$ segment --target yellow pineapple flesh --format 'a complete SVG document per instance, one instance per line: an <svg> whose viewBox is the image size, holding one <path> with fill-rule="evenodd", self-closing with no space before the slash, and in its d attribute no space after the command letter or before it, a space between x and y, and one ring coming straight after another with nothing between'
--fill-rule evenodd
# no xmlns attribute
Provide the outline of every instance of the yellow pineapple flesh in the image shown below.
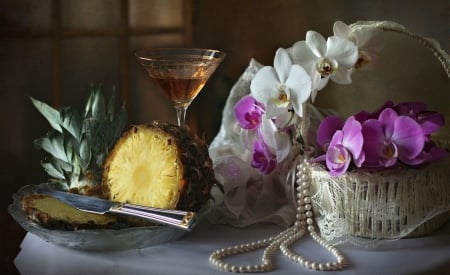
<svg viewBox="0 0 450 275"><path fill-rule="evenodd" d="M163 122L156 122L149 124L135 125L125 132L117 142L105 163L102 186L104 195L110 200L167 209L197 210L209 199L211 186L217 183L215 179L211 161L206 144L188 129Z"/></svg>

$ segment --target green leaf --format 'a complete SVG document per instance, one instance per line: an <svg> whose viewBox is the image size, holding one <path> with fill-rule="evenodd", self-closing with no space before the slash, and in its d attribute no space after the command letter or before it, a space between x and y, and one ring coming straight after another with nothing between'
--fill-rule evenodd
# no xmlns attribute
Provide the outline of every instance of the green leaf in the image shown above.
<svg viewBox="0 0 450 275"><path fill-rule="evenodd" d="M91 91L86 103L84 115L84 117L88 117L90 112L91 112L93 102L94 98L94 91L92 85L91 87Z"/></svg>
<svg viewBox="0 0 450 275"><path fill-rule="evenodd" d="M71 107L65 107L61 109L61 125L75 138L79 141L80 140L81 132L82 119L80 115L76 110Z"/></svg>
<svg viewBox="0 0 450 275"><path fill-rule="evenodd" d="M69 183L68 181L69 188L74 188L78 186L77 184L79 183L81 173L79 157L78 158L77 154L74 154L72 159L71 162L73 166L71 173L69 173Z"/></svg>
<svg viewBox="0 0 450 275"><path fill-rule="evenodd" d="M62 132L61 126L61 119L59 111L57 110L45 103L30 97L31 100L33 104L37 109L47 120L50 123L51 127L59 132Z"/></svg>
<svg viewBox="0 0 450 275"><path fill-rule="evenodd" d="M41 162L41 165L48 174L52 177L59 179L65 179L65 176L63 172L52 164L51 162Z"/></svg>
<svg viewBox="0 0 450 275"><path fill-rule="evenodd" d="M104 98L101 92L101 88L100 87L95 91L92 106L92 116L100 120L104 120L106 115L106 111L105 102Z"/></svg>
<svg viewBox="0 0 450 275"><path fill-rule="evenodd" d="M58 159L54 158L50 158L43 161L41 163L42 166L49 175L57 179L61 179L65 181L67 173L71 171L72 170L72 166L70 163L62 161Z"/></svg>
<svg viewBox="0 0 450 275"><path fill-rule="evenodd" d="M90 149L91 147L86 137L81 140L79 153L80 155L80 164L82 168L83 171L87 170L88 167L90 163L92 155L91 156L91 151Z"/></svg>
<svg viewBox="0 0 450 275"><path fill-rule="evenodd" d="M63 136L61 135L56 135L49 137L50 136L43 137L35 140L34 144L39 148L44 150L50 154L54 157L63 161L67 162L69 161L65 153L65 150L63 142Z"/></svg>
<svg viewBox="0 0 450 275"><path fill-rule="evenodd" d="M114 119L115 114L116 96L116 91L114 87L113 86L113 91L108 103L107 116L107 117L109 121L113 121Z"/></svg>
<svg viewBox="0 0 450 275"><path fill-rule="evenodd" d="M108 141L107 145L108 147L108 151L114 145L116 141L122 134L127 122L127 113L124 107L122 107L120 111L117 114L114 121L110 124L115 126L113 127L109 127L108 130L108 135L107 139Z"/></svg>

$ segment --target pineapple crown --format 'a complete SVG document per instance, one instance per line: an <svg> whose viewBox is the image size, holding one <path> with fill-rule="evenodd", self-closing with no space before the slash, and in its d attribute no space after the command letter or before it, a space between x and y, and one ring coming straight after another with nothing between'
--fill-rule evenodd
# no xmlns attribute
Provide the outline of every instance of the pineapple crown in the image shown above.
<svg viewBox="0 0 450 275"><path fill-rule="evenodd" d="M101 84L96 88L92 85L83 115L71 106L63 107L58 110L45 103L30 97L33 104L51 125L52 129L43 137L34 140L35 147L45 151L50 154L40 163L50 177L52 182L60 183L63 189L77 189L81 192L82 188L90 188L98 186L101 181L102 170L104 161L115 142L121 135L126 124L127 115L124 104L117 113L115 109L116 101L116 94L114 89L107 105L103 95Z"/></svg>

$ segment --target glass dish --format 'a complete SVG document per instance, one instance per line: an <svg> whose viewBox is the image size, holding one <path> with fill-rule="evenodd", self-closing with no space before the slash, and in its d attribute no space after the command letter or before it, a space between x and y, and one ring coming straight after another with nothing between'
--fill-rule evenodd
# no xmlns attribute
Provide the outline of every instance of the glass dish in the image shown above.
<svg viewBox="0 0 450 275"><path fill-rule="evenodd" d="M22 197L27 194L34 193L40 185L28 185L19 189L13 196L13 203L9 205L8 211L13 218L27 231L50 243L75 249L84 250L94 250L98 251L103 250L107 251L118 250L137 249L173 241L184 235L186 231L173 227L161 225L155 226L133 227L122 229L85 229L73 231L48 229L28 219L21 206ZM206 213L205 209L201 209L199 215L200 217Z"/></svg>

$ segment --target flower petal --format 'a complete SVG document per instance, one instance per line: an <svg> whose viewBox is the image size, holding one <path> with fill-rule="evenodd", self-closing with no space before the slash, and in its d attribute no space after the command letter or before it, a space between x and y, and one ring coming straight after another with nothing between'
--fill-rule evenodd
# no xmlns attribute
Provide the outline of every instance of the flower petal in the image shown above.
<svg viewBox="0 0 450 275"><path fill-rule="evenodd" d="M270 152L263 140L256 140L254 144L254 147L252 159L252 167L257 169L263 174L268 174L274 170L276 166L276 161L273 154Z"/></svg>
<svg viewBox="0 0 450 275"><path fill-rule="evenodd" d="M315 31L308 31L306 34L306 44L310 49L315 56L319 58L322 57L326 56L327 48L327 43L324 37L319 33Z"/></svg>
<svg viewBox="0 0 450 275"><path fill-rule="evenodd" d="M272 97L278 96L278 88L280 84L278 77L273 67L269 66L265 66L259 70L251 82L250 87L251 95L258 101L262 103L267 107L270 102Z"/></svg>
<svg viewBox="0 0 450 275"><path fill-rule="evenodd" d="M284 83L287 79L292 66L292 62L286 50L282 48L279 48L276 52L274 60L274 67L278 77L280 83Z"/></svg>
<svg viewBox="0 0 450 275"><path fill-rule="evenodd" d="M285 83L285 86L289 88L291 100L291 103L295 111L300 117L304 116L301 110L301 105L310 97L311 93L311 80L305 69L298 65L293 65L290 71L289 77Z"/></svg>
<svg viewBox="0 0 450 275"><path fill-rule="evenodd" d="M396 112L392 109L390 108L386 108L379 114L378 121L380 121L380 122L384 129L384 134L385 138L390 140L394 132L394 125L396 120L398 116Z"/></svg>
<svg viewBox="0 0 450 275"><path fill-rule="evenodd" d="M347 170L349 166L351 161L351 157L349 153L345 147L341 143L343 136L343 131L337 131L334 135L326 153L326 163L327 167L330 171L330 176L338 176L344 174Z"/></svg>
<svg viewBox="0 0 450 275"><path fill-rule="evenodd" d="M424 147L425 142L425 138L421 127L415 120L407 116L399 116L395 121L394 128L394 132L392 136L392 140L398 148L399 153L399 157L402 161L410 159L417 157Z"/></svg>
<svg viewBox="0 0 450 275"><path fill-rule="evenodd" d="M333 31L334 35L342 38L349 39L351 34L351 28L347 25L341 21L336 21L333 26Z"/></svg>
<svg viewBox="0 0 450 275"><path fill-rule="evenodd" d="M262 138L265 142L269 148L271 148L273 152L276 152L276 157L278 163L285 159L290 152L291 146L291 142L288 134L284 132L278 130L278 129L271 119L263 119L261 126L260 131Z"/></svg>
<svg viewBox="0 0 450 275"><path fill-rule="evenodd" d="M315 64L317 60L317 56L312 52L308 45L306 45L306 41L298 41L290 48L286 50L289 54L294 64L298 64L305 68L305 70L309 73L311 73L314 69L315 71Z"/></svg>
<svg viewBox="0 0 450 275"><path fill-rule="evenodd" d="M385 138L383 129L382 125L378 120L374 119L370 119L365 121L362 125L362 132L364 140L363 148L365 156L365 160L363 164L364 167L380 167L379 159L381 155L381 151L383 150L384 146Z"/></svg>
<svg viewBox="0 0 450 275"><path fill-rule="evenodd" d="M327 117L323 119L317 131L317 143L322 150L326 152L327 149L330 142L335 132L342 129L344 123L343 119L339 116L335 116L333 115Z"/></svg>
<svg viewBox="0 0 450 275"><path fill-rule="evenodd" d="M418 114L417 118L417 122L422 126L423 132L424 135L428 135L434 133L440 129L445 124L445 120L443 115L436 112L426 111Z"/></svg>
<svg viewBox="0 0 450 275"><path fill-rule="evenodd" d="M352 83L351 74L352 73L351 69L348 69L344 67L339 67L337 71L329 77L333 80L333 81L339 84L344 85L350 84Z"/></svg>
<svg viewBox="0 0 450 275"><path fill-rule="evenodd" d="M363 142L364 144L364 139L362 133L362 127L360 123L351 115L346 121L343 127L343 137L342 144L349 150L355 160L356 159L361 160L360 156L362 152ZM360 163L357 164L360 165Z"/></svg>
<svg viewBox="0 0 450 275"><path fill-rule="evenodd" d="M332 36L327 39L326 44L327 44L326 49L327 49L326 56L331 57L337 60L339 64L339 66L343 66L347 68L352 68L358 59L358 49L354 43L350 41L336 36Z"/></svg>
<svg viewBox="0 0 450 275"><path fill-rule="evenodd" d="M261 121L261 117L264 111L264 107L251 96L247 95L239 100L234 107L234 112L236 120L240 126L245 129L253 129L259 127Z"/></svg>

